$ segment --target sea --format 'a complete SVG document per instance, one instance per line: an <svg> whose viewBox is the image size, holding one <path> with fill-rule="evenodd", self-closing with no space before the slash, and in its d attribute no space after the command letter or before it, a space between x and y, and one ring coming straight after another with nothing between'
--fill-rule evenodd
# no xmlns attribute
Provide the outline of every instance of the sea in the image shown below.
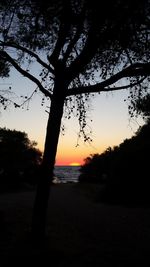
<svg viewBox="0 0 150 267"><path fill-rule="evenodd" d="M54 178L53 183L76 183L78 182L78 178L80 174L80 171L79 171L81 167L79 166L55 166L54 171Z"/></svg>

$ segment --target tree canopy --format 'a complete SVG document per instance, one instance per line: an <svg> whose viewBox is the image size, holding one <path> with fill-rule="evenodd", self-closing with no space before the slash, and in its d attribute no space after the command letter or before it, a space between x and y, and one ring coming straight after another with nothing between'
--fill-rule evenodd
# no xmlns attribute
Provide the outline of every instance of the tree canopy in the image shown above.
<svg viewBox="0 0 150 267"><path fill-rule="evenodd" d="M149 121L150 119L150 94L146 94L143 98L137 100L135 104L135 112L137 112L137 114L142 114L144 120L145 119L147 121Z"/></svg>
<svg viewBox="0 0 150 267"><path fill-rule="evenodd" d="M63 74L65 77L66 84L69 90L65 92L65 96L80 95L80 98L76 97L76 102L77 106L81 106L83 96L82 93L88 93L115 90L128 88L132 88L132 96L139 96L141 92L141 87L148 89L148 84L147 80L150 72L149 63L149 0L131 1L122 1L116 0L112 2L107 0L99 7L98 1L94 1L84 0L80 1L76 0L72 1L66 0L53 1L44 4L40 1L24 0L20 1L14 0L6 3L1 1L1 36L0 41L1 75L7 75L10 65L14 66L22 75L33 81L41 92L48 98L52 98L56 75L60 61L63 66ZM29 72L29 63L36 62L42 67L38 77ZM71 111L75 105L71 104ZM81 120L81 113L77 115ZM70 98L67 98L67 105Z"/></svg>
<svg viewBox="0 0 150 267"><path fill-rule="evenodd" d="M33 183L37 183L36 173L39 166L41 162L42 154L36 147L36 142L32 141L29 140L28 135L24 132L13 130L8 129L4 128L0 128L0 184L6 185L8 188L10 184L11 185L15 187L19 186L20 183L26 182L31 184Z"/></svg>
<svg viewBox="0 0 150 267"><path fill-rule="evenodd" d="M132 138L124 140L121 144L112 148L108 148L107 150L100 154L96 154L92 155L85 159L85 162L81 168L81 173L79 177L79 182L84 183L99 184L103 185L103 189L98 192L97 200L104 201L119 203L124 203L130 205L134 203L150 205L149 196L149 187L150 183L149 178L149 167L150 131L150 120L146 124L139 128L135 135Z"/></svg>

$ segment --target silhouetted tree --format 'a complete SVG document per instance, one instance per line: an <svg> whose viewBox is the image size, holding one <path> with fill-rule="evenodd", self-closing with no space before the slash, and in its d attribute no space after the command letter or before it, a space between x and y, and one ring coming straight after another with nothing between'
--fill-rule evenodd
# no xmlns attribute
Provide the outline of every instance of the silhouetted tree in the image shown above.
<svg viewBox="0 0 150 267"><path fill-rule="evenodd" d="M101 154L96 154L91 156L86 159L84 164L81 169L81 174L79 177L79 182L87 182L94 183L105 184L104 191L99 194L100 200L120 202L129 203L127 204L137 203L141 204L146 202L150 203L149 196L149 189L150 185L149 174L149 161L150 139L150 121L147 121L147 123L139 128L135 135L132 138L124 140L120 145L115 147L111 149L108 149ZM104 181L103 179L103 174L106 174Z"/></svg>
<svg viewBox="0 0 150 267"><path fill-rule="evenodd" d="M79 176L79 182L101 183L101 184L106 183L107 179L109 175L111 164L112 159L113 151L111 148L107 148L104 152L100 154L96 154L92 155L84 160L84 164L81 166L80 170L81 174Z"/></svg>
<svg viewBox="0 0 150 267"><path fill-rule="evenodd" d="M36 148L36 142L30 141L26 133L14 130L10 130L5 128L0 128L0 184L8 187L10 186L15 188L16 187L23 182L27 182L28 183L33 184L37 183L37 177L38 169L40 165L42 157L42 153Z"/></svg>
<svg viewBox="0 0 150 267"><path fill-rule="evenodd" d="M147 121L149 121L150 119L150 94L146 94L143 98L139 99L135 102L135 112L138 114L142 115L144 120Z"/></svg>
<svg viewBox="0 0 150 267"><path fill-rule="evenodd" d="M37 87L31 96L38 90L42 92L45 98L50 99L50 108L40 178L35 203L33 219L33 226L34 232L42 235L45 230L45 224L50 185L52 178L62 117L64 111L67 106L66 117L70 118L70 115L76 111L76 115L79 120L79 137L83 136L85 142L91 140L86 129L86 115L87 101L91 93L115 91L123 89L134 88L137 93L145 84L150 73L149 52L149 0L133 1L126 0L104 1L99 9L99 1L81 0L64 0L53 1L45 3L41 1L27 0L12 0L7 3L4 1L1 2L0 43L0 60L8 63L16 69L19 73L32 81ZM37 63L41 68L39 75L35 75L28 67L31 62Z"/></svg>

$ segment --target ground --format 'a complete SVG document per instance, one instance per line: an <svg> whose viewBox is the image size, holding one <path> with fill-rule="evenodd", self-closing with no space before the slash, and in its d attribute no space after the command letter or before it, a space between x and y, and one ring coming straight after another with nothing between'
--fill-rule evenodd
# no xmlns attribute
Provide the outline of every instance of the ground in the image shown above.
<svg viewBox="0 0 150 267"><path fill-rule="evenodd" d="M16 266L30 266L40 264L42 267L48 264L50 266L70 267L75 266L89 266L93 267L100 266L129 266L129 264L133 266L150 266L150 208L138 207L127 207L119 205L114 205L102 203L95 201L88 190L83 190L83 187L76 184L59 184L52 186L49 202L47 226L47 237L45 241L40 244L32 242L29 236L35 192L33 191L3 194L0 195L0 266L10 266L10 264Z"/></svg>

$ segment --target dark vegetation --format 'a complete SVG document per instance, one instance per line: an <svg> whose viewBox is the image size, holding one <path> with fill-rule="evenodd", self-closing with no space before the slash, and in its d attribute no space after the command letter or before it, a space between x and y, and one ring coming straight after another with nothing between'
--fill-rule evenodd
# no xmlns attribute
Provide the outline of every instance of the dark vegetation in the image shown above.
<svg viewBox="0 0 150 267"><path fill-rule="evenodd" d="M150 201L149 196L150 185L149 168L149 162L150 140L150 122L140 128L135 135L131 139L127 139L122 143L120 145L113 148L109 148L101 154L92 155L85 160L85 164L81 168L81 174L79 177L79 182L85 183L83 182L96 183L106 185L106 191L102 193L106 201L112 199L112 201L119 200L126 202L131 201Z"/></svg>
<svg viewBox="0 0 150 267"><path fill-rule="evenodd" d="M87 122L88 114L89 98L93 93L106 92L130 89L131 94L129 100L132 100L131 105L133 108L137 98L147 93L149 89L150 61L149 46L149 15L150 11L149 6L149 0L141 0L137 1L125 0L104 1L99 8L99 1L80 0L62 1L64 0L52 1L18 0L0 1L0 77L7 77L11 68L15 69L22 75L34 83L35 87L29 96L20 91L23 101L15 102L11 96L13 90L9 89L0 91L0 105L6 109L9 104L13 104L15 108L24 107L26 103L30 101L37 92L42 94L42 105L45 105L48 116L44 149L41 166L39 174L39 180L33 213L33 231L38 236L40 232L42 236L45 231L46 216L51 182L53 178L53 172L55 161L60 130L63 129L62 124L62 116L69 119L71 115L76 116L79 122L79 130L78 137L87 142L91 142L91 131ZM32 62L36 65L40 72L36 75L30 67Z"/></svg>
<svg viewBox="0 0 150 267"><path fill-rule="evenodd" d="M4 128L0 128L0 192L9 191L19 190L24 187L28 185L33 186L37 183L37 173L41 160L42 154L36 147L36 142L30 141L26 133L20 131L12 130Z"/></svg>
<svg viewBox="0 0 150 267"><path fill-rule="evenodd" d="M87 182L101 184L105 185L104 190L99 196L99 198L108 201L120 201L126 203L130 203L149 204L150 202L149 194L150 186L150 180L149 173L150 169L149 165L150 137L150 107L149 102L150 96L148 95L138 102L136 108L138 113L142 113L146 120L145 124L139 128L135 135L132 138L124 140L120 145L115 147L106 149L102 154L95 154L85 159L85 164L81 168L81 174L79 177L79 182L83 183Z"/></svg>

